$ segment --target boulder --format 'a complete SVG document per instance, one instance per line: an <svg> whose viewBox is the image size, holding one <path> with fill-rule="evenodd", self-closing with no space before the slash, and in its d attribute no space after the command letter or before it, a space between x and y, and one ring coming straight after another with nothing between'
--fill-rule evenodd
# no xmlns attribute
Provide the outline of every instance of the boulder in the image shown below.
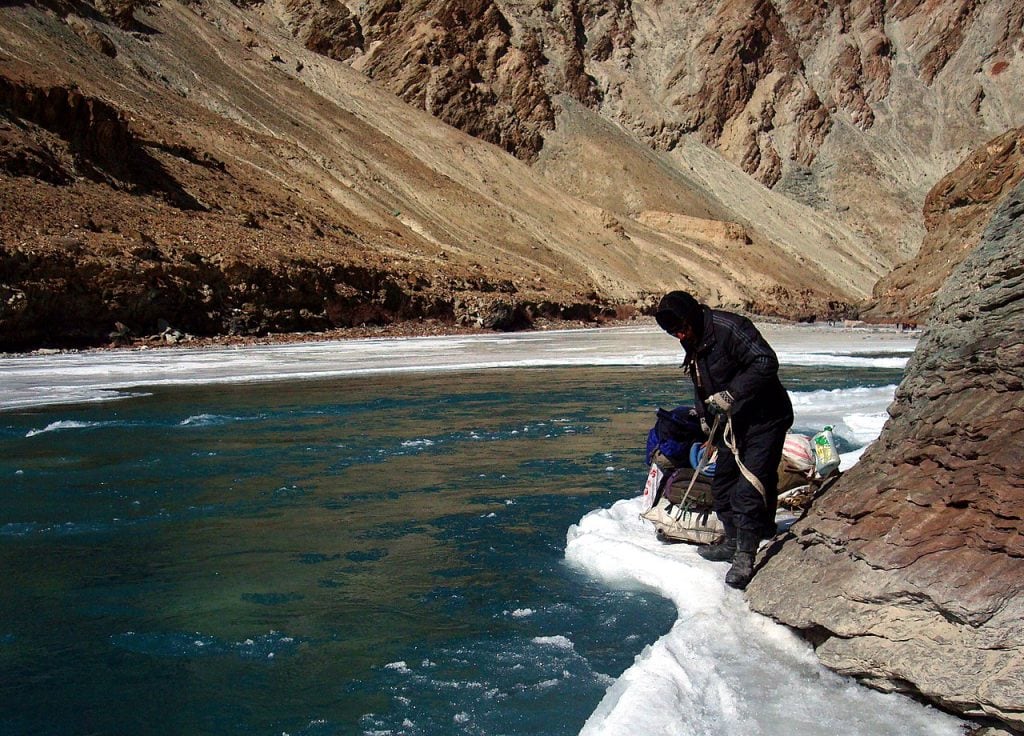
<svg viewBox="0 0 1024 736"><path fill-rule="evenodd" d="M1024 199L1024 184L1018 184L997 208L978 245L939 291L930 322L909 365L883 432L858 463L818 500L782 542L766 553L747 593L752 608L803 632L812 641L823 664L880 689L912 693L956 713L1018 733L1024 732L1024 447Z"/></svg>

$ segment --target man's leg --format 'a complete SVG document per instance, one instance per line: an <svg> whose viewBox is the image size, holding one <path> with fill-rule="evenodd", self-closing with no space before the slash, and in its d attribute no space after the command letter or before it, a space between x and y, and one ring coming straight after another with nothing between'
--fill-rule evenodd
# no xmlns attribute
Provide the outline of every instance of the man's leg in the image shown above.
<svg viewBox="0 0 1024 736"><path fill-rule="evenodd" d="M754 559L760 539L774 535L776 527L774 519L778 493L778 468L786 433L791 423L791 418L778 421L750 426L737 437L740 458L745 467L759 479L764 487L764 495L742 475L731 488L730 503L737 535L736 552L733 558L733 564L726 576L726 583L732 587L744 589L753 576Z"/></svg>
<svg viewBox="0 0 1024 736"><path fill-rule="evenodd" d="M732 494L732 487L736 482L739 472L731 452L726 448L719 448L711 489L713 500L713 509L723 525L726 534L725 539L716 544L698 547L698 553L706 559L714 561L732 561L736 548L736 536L737 532L733 517L733 511L730 501Z"/></svg>
<svg viewBox="0 0 1024 736"><path fill-rule="evenodd" d="M736 440L744 466L760 480L765 490L764 497L742 474L730 488L729 504L732 510L733 522L737 529L745 529L765 539L775 534L775 518L778 496L778 469L786 434L791 424L790 417L772 422L752 425L743 429Z"/></svg>

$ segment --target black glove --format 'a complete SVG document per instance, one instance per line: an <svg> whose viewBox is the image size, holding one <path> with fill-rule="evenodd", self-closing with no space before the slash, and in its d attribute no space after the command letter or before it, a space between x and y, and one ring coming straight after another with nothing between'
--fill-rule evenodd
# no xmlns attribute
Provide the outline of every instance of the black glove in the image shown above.
<svg viewBox="0 0 1024 736"><path fill-rule="evenodd" d="M706 404L708 410L712 415L727 414L730 410L734 402L734 398L728 390L714 393L707 399Z"/></svg>

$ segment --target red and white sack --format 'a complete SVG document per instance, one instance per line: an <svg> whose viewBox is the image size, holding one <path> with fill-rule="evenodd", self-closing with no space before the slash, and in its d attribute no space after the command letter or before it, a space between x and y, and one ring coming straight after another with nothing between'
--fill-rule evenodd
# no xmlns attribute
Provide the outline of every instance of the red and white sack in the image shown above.
<svg viewBox="0 0 1024 736"><path fill-rule="evenodd" d="M786 434L783 450L783 460L794 470L807 473L815 469L815 456L810 437L800 434Z"/></svg>

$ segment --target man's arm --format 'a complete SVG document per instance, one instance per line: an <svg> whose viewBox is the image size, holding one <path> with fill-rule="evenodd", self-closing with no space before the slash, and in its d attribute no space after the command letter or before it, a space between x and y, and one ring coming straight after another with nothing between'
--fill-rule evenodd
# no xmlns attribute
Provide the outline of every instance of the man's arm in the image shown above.
<svg viewBox="0 0 1024 736"><path fill-rule="evenodd" d="M733 399L733 410L737 409L754 396L774 377L778 374L779 365L777 357L774 351L749 319L737 315L735 320L730 320L728 350L739 368L726 389Z"/></svg>

